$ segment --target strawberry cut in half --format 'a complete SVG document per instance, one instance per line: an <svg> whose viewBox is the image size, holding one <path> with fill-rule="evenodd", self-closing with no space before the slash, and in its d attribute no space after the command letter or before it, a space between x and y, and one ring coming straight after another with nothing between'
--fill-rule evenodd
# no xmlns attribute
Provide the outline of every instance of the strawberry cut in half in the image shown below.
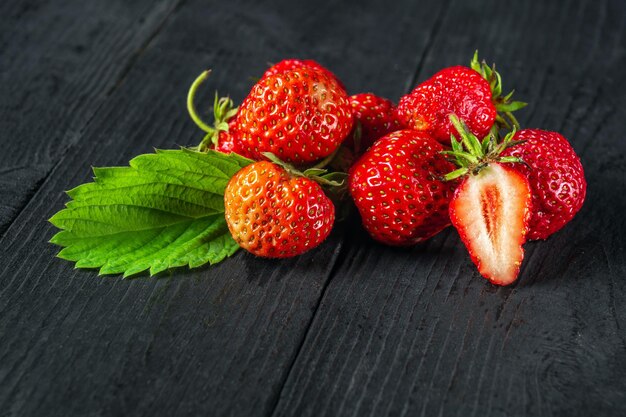
<svg viewBox="0 0 626 417"><path fill-rule="evenodd" d="M508 285L514 282L517 278L524 255L523 245L526 241L531 217L532 201L531 186L526 176L513 167L505 164L523 162L520 158L512 156L501 156L504 150L517 144L511 140L515 134L515 129L498 142L495 129L481 142L470 132L468 127L455 115L451 115L450 120L462 140L458 143L453 135L451 139L452 150L441 152L460 167L445 176L446 180L462 179L449 204L449 214L452 225L456 228L473 261L482 276L497 285Z"/></svg>
<svg viewBox="0 0 626 417"><path fill-rule="evenodd" d="M530 186L525 176L508 167L498 163L492 163L475 174L467 176L458 187L450 203L450 218L453 225L457 230L480 274L493 283L499 285L508 285L516 280L524 254L523 244L526 240L531 203Z"/></svg>

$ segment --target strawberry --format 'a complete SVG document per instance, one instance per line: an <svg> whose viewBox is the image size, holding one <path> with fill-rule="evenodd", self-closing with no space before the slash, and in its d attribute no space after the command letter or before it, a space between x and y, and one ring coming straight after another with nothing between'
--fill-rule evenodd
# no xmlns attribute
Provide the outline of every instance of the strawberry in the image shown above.
<svg viewBox="0 0 626 417"><path fill-rule="evenodd" d="M205 151L208 149L215 149L221 152L226 153L235 152L240 153L238 142L230 131L233 127L238 108L234 106L233 101L228 97L219 98L216 91L213 108L214 118L214 125L209 127L198 114L194 104L195 95L200 85L207 79L210 74L210 69L200 74L192 84L189 90L187 98L187 108L190 116L197 126L206 133L200 144L192 149L200 151Z"/></svg>
<svg viewBox="0 0 626 417"><path fill-rule="evenodd" d="M527 177L531 186L533 199L533 212L530 222L529 239L545 239L568 223L582 207L586 193L586 182L582 165L579 158L567 140L561 135L557 133L535 129L525 129L518 132L513 139L523 142L504 151L503 155L515 156L523 160L526 164L516 164L515 168Z"/></svg>
<svg viewBox="0 0 626 417"><path fill-rule="evenodd" d="M394 131L402 129L397 118L395 106L390 100L377 96L372 93L361 93L350 97L350 104L356 121L360 122L360 136L357 141L351 136L346 140L345 144L350 147L358 154L366 150L378 139Z"/></svg>
<svg viewBox="0 0 626 417"><path fill-rule="evenodd" d="M211 144L211 148L223 153L228 154L232 152L239 153L239 154L244 153L240 150L240 146L238 141L230 131L234 124L234 119L232 119L228 124L229 129L219 131L218 139L216 144Z"/></svg>
<svg viewBox="0 0 626 417"><path fill-rule="evenodd" d="M449 119L449 114L455 114L468 126L471 133L480 138L485 137L496 122L504 126L510 126L505 117L515 126L520 126L511 112L524 107L526 103L510 101L513 92L501 97L502 87L500 75L495 71L495 66L491 69L485 62L479 63L476 51L471 64L471 68L460 66L449 67L437 72L434 76L420 84L410 93L401 98L397 110L398 117L405 126L412 129L429 132L432 136L443 144L449 146L451 133L456 133Z"/></svg>
<svg viewBox="0 0 626 417"><path fill-rule="evenodd" d="M493 283L499 285L508 285L516 280L524 253L522 245L525 241L531 205L530 186L525 176L510 167L497 163L491 163L476 174L470 174L459 185L450 203L450 220L457 230L473 261L482 275Z"/></svg>
<svg viewBox="0 0 626 417"><path fill-rule="evenodd" d="M520 161L517 157L500 155L510 145L513 134L508 134L500 144L496 144L492 137L487 137L482 144L454 114L450 119L459 133L466 150L452 137L452 150L443 153L454 157L460 168L446 175L447 180L463 177L451 200L449 208L450 219L466 247L472 260L483 277L498 285L509 285L517 279L524 253L523 245L526 240L532 205L531 188L526 176L518 172L514 167L503 164Z"/></svg>
<svg viewBox="0 0 626 417"><path fill-rule="evenodd" d="M415 244L434 235L450 224L448 216L448 204L454 189L454 183L444 182L439 178L455 167L439 153L444 148L426 133L412 130L400 130L387 135L377 141L351 168L348 179L349 191L361 215L364 227L375 240L391 245L404 246Z"/></svg>
<svg viewBox="0 0 626 417"><path fill-rule="evenodd" d="M286 162L301 164L312 162L330 155L335 151L351 131L354 122L346 92L327 71L304 66L289 70L286 70L265 76L255 84L241 105L235 121L233 132L240 142L245 155L255 159L262 159L265 152L273 153Z"/></svg>
<svg viewBox="0 0 626 417"><path fill-rule="evenodd" d="M312 60L285 59L273 65L265 71L262 77L263 78L285 71L289 71L294 69L303 68L309 68L322 71L326 73L329 77L334 78L341 87L345 90L345 87L335 74L317 62Z"/></svg>
<svg viewBox="0 0 626 417"><path fill-rule="evenodd" d="M300 175L294 175L275 163L264 161L260 161L247 166L233 176L227 185L224 196L226 221L233 237L241 247L258 256L272 258L283 258L299 255L319 245L329 234L334 223L335 213L334 205L324 193L320 185L311 179Z"/></svg>

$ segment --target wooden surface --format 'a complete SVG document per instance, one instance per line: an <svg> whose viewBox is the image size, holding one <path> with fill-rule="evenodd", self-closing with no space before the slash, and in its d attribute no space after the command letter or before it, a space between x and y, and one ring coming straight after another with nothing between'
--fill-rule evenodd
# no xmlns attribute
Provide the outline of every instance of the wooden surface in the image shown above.
<svg viewBox="0 0 626 417"><path fill-rule="evenodd" d="M0 3L0 405L1 416L626 416L626 189L626 76L626 7L621 0L556 2L446 1L394 2L294 2L110 1L18 1ZM454 230L447 230L425 244L401 251L373 243L353 220L339 226L321 247L296 259L270 262L241 253L217 266L134 279L103 278L53 257L58 249L47 243L55 229L45 221L67 201L63 191L90 179L91 165L123 165L135 154L199 142L200 134L184 112L186 87L203 68L214 68L210 86L241 100L267 63L286 57L314 58L336 71L351 92L371 91L395 99L443 66L466 63L476 47L486 59L497 62L507 90L516 87L517 97L532 104L518 115L522 125L560 131L570 139L582 159L589 185L586 204L572 223L547 241L527 244L527 256L517 285L497 289L478 276ZM209 102L210 90L199 98Z"/></svg>

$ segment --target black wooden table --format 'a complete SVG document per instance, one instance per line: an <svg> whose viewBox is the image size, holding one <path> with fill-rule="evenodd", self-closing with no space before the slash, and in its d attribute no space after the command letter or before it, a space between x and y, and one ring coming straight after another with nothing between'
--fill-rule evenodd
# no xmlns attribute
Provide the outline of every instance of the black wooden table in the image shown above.
<svg viewBox="0 0 626 417"><path fill-rule="evenodd" d="M497 0L373 2L261 2L174 0L139 1L21 0L0 2L0 416L626 416L626 139L626 35L626 6L622 0L507 2ZM498 289L479 277L452 228L412 250L392 249L373 243L354 221L339 225L324 245L298 258L282 261L261 260L242 252L214 267L176 270L153 278L100 277L54 257L58 249L47 242L55 230L46 220L68 200L62 192L90 179L90 166L123 165L135 154L199 142L199 132L187 116L184 104L187 86L203 68L215 69L199 101L210 102L213 87L240 101L267 64L288 57L314 58L336 71L351 93L370 91L395 99L445 65L466 64L476 48L504 74L505 89L516 87L517 97L532 104L518 115L522 125L560 131L570 139L583 161L589 185L586 205L571 224L545 242L530 243L518 284Z"/></svg>

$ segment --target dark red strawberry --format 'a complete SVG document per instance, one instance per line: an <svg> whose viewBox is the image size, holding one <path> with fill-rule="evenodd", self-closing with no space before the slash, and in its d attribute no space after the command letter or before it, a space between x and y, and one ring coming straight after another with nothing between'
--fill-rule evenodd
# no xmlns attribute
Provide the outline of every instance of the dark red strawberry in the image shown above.
<svg viewBox="0 0 626 417"><path fill-rule="evenodd" d="M334 78L341 87L345 90L345 87L341 81L336 75L326 68L317 62L313 60L285 59L269 67L263 75L262 78L276 74L285 71L289 71L294 69L305 68L309 68L322 71L326 73L330 77Z"/></svg>
<svg viewBox="0 0 626 417"><path fill-rule="evenodd" d="M347 94L334 78L324 71L307 67L301 67L264 76L253 88L240 106L232 132L240 143L244 154L255 159L262 159L265 152L273 153L282 160L297 164L309 163L323 158L333 153L345 139L352 129L353 119Z"/></svg>
<svg viewBox="0 0 626 417"><path fill-rule="evenodd" d="M360 131L356 133L357 137L355 142L354 135L349 137L345 142L356 154L360 154L366 150L378 139L394 131L402 129L397 118L395 106L390 100L377 96L372 93L362 93L350 96L350 104L356 121L360 122Z"/></svg>
<svg viewBox="0 0 626 417"><path fill-rule="evenodd" d="M513 134L507 135L502 142L497 143L494 137L488 137L481 143L456 116L452 115L451 120L460 135L462 144L452 138L452 150L443 153L454 158L460 168L446 175L446 179L462 179L452 198L449 211L452 224L456 228L472 259L482 276L497 285L509 285L517 279L524 254L523 244L525 243L532 206L531 188L526 176L518 172L513 166L503 164L519 162L519 159L512 156L501 156L502 152L510 145Z"/></svg>
<svg viewBox="0 0 626 417"><path fill-rule="evenodd" d="M279 165L264 160L247 166L235 174L228 183L224 194L226 220L231 234L241 247L258 256L273 258L283 258L299 255L319 245L329 234L333 226L335 213L334 205L324 193L320 185L311 179L297 175L293 175Z"/></svg>
<svg viewBox="0 0 626 417"><path fill-rule="evenodd" d="M410 93L401 98L397 108L398 117L403 124L409 128L430 133L434 138L446 145L450 146L450 134L456 133L449 119L450 114L456 114L468 127L471 133L480 138L487 136L496 121L503 125L513 124L519 126L511 112L524 107L526 103L510 101L512 92L502 98L501 94L502 90L501 79L498 73L483 62L479 64L476 52L470 67L456 66L443 69L427 80L420 84Z"/></svg>
<svg viewBox="0 0 626 417"><path fill-rule="evenodd" d="M524 142L504 151L503 155L516 156L528 164L515 164L516 169L526 175L531 186L533 199L533 212L530 222L529 239L545 239L568 223L582 207L586 193L586 182L582 165L579 158L570 144L563 136L558 133L534 129L519 130L512 140Z"/></svg>
<svg viewBox="0 0 626 417"><path fill-rule="evenodd" d="M439 153L444 148L426 133L412 130L400 130L387 135L377 141L355 164L350 170L348 184L350 192L361 215L364 227L374 239L386 244L403 246L415 244L434 235L449 225L448 204L454 189L454 183L441 181L441 177L455 167Z"/></svg>

